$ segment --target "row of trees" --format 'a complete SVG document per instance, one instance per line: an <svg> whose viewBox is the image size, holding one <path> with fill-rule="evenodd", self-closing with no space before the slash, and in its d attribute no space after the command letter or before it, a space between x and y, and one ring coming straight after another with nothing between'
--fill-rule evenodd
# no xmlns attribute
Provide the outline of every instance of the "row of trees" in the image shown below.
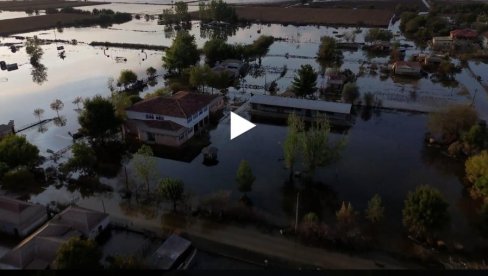
<svg viewBox="0 0 488 276"><path fill-rule="evenodd" d="M238 44L227 44L225 40L216 38L210 40L205 43L203 49L203 53L206 59L206 63L212 66L218 61L227 59L231 59L248 60L254 57L258 57L260 59L268 53L269 47L274 43L274 37L262 35L251 44L246 45Z"/></svg>
<svg viewBox="0 0 488 276"><path fill-rule="evenodd" d="M186 2L180 1L178 1L174 3L174 10L173 8L169 9L164 9L162 14L159 15L159 24L165 25L180 24L188 23L191 19L191 17L189 13L188 12L188 6Z"/></svg>

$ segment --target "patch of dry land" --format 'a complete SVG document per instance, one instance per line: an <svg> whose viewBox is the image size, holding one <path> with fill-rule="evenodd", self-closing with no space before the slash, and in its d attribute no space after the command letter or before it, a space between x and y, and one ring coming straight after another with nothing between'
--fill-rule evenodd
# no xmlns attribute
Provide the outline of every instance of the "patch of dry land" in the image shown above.
<svg viewBox="0 0 488 276"><path fill-rule="evenodd" d="M71 13L67 14L61 13L53 14L29 17L19 18L12 19L0 20L0 36L5 36L17 33L22 33L29 32L46 29L57 27L59 25L64 26L68 26L76 24L84 20L92 20L97 18L97 16L86 14L75 14Z"/></svg>
<svg viewBox="0 0 488 276"><path fill-rule="evenodd" d="M388 26L389 22L392 17L394 12L391 10L369 9L344 9L322 8L306 8L302 7L298 8L292 7L288 8L280 7L262 7L254 6L252 7L240 6L235 9L240 20L267 23L289 24L300 25L334 25L355 26L359 25L363 26L382 27Z"/></svg>
<svg viewBox="0 0 488 276"><path fill-rule="evenodd" d="M44 10L50 8L61 8L72 7L89 6L93 5L108 4L103 2L86 1L88 2L80 1L75 1L53 0L33 0L31 1L0 1L0 10L9 11L26 11L27 9L38 10Z"/></svg>

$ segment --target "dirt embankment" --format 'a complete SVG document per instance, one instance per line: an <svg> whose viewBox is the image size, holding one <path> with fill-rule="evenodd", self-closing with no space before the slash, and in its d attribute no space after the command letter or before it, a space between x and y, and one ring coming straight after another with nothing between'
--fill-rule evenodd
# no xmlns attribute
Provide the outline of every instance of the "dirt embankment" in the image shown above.
<svg viewBox="0 0 488 276"><path fill-rule="evenodd" d="M107 4L106 2L99 2L89 1L85 2L79 1L74 1L52 0L38 0L34 1L0 1L0 10L9 11L25 11L29 9L34 10L44 10L50 8L58 8L75 7L96 5Z"/></svg>
<svg viewBox="0 0 488 276"><path fill-rule="evenodd" d="M316 25L330 25L361 26L384 27L388 26L389 22L393 15L393 10L365 9L340 9L318 8L296 8L292 7L288 8L278 7L261 7L253 6L251 7L241 6L236 8L237 15L241 20L255 22L284 24L305 25L311 24Z"/></svg>
<svg viewBox="0 0 488 276"><path fill-rule="evenodd" d="M18 33L23 33L52 28L59 26L69 26L77 23L84 20L92 20L97 19L97 16L86 14L73 14L71 13L67 14L60 13L56 14L53 14L29 17L19 18L12 19L0 20L0 36L5 36Z"/></svg>

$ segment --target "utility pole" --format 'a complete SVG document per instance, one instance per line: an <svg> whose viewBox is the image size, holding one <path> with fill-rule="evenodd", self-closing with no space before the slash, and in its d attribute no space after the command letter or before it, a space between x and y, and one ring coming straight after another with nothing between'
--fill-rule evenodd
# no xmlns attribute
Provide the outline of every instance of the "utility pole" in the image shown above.
<svg viewBox="0 0 488 276"><path fill-rule="evenodd" d="M295 234L297 231L298 219L299 203L299 194L301 193L297 192L297 196L296 209L295 226Z"/></svg>
<svg viewBox="0 0 488 276"><path fill-rule="evenodd" d="M475 93L472 99L471 107L472 106L474 106L474 102L478 91L478 89L475 89Z"/></svg>

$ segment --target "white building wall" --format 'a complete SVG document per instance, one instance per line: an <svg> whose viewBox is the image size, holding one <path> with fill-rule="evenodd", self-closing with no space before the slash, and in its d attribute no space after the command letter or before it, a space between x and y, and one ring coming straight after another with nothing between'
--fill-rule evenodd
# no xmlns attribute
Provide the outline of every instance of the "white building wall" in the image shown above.
<svg viewBox="0 0 488 276"><path fill-rule="evenodd" d="M128 111L126 112L127 116L128 119L145 120L145 121L152 120L156 120L157 116L163 117L162 118L162 120L166 120L171 121L188 128L195 126L195 125L209 115L209 108L207 105L206 107L202 109L198 112L192 115L192 119L189 121L185 118L174 117L170 116L164 116L156 114L146 113L142 112ZM145 115L149 114L153 115L153 119L148 119Z"/></svg>

